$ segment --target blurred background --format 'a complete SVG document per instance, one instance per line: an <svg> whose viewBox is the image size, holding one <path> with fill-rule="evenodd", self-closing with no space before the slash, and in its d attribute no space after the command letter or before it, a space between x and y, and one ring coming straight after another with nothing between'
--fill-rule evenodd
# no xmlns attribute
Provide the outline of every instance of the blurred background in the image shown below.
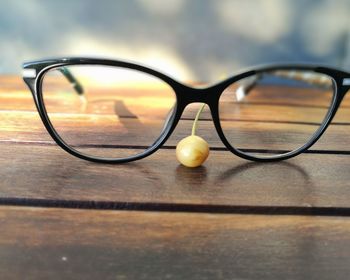
<svg viewBox="0 0 350 280"><path fill-rule="evenodd" d="M231 75L243 68L259 64L278 62L313 62L335 66L350 70L350 0L266 0L262 1L216 0L113 0L98 1L90 0L78 1L32 0L25 1L15 0L0 0L0 74L13 73L21 73L21 62L59 56L89 56L131 60L147 65L168 74L181 81L214 82Z"/></svg>

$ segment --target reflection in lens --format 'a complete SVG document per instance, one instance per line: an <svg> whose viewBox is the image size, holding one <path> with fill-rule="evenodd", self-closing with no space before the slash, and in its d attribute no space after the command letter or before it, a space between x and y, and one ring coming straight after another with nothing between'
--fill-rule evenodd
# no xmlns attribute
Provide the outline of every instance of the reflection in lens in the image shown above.
<svg viewBox="0 0 350 280"><path fill-rule="evenodd" d="M243 152L253 157L271 157L293 151L305 145L319 129L327 114L331 105L334 93L334 81L326 75L310 71L294 70L279 70L277 71L262 72L250 77L245 78L229 86L221 95L219 105L219 113L221 126L224 134L230 145Z"/></svg>
<svg viewBox="0 0 350 280"><path fill-rule="evenodd" d="M64 142L76 150L89 156L107 158L125 158L139 154L151 146L158 139L167 123L171 118L176 99L173 89L166 83L160 79L145 73L130 69L117 67L84 65L76 65L52 69L44 77L42 84L43 99L49 119L55 130Z"/></svg>

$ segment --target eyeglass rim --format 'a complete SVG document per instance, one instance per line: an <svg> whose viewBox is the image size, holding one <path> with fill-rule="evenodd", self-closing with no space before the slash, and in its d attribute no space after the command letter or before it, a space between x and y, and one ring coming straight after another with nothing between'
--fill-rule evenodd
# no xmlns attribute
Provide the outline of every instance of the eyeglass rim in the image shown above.
<svg viewBox="0 0 350 280"><path fill-rule="evenodd" d="M185 108L188 104L195 103L206 103L210 109L215 128L221 140L229 151L242 158L253 161L268 162L283 160L293 157L303 152L312 146L322 135L333 118L345 94L350 88L350 84L343 83L345 80L350 79L350 74L344 71L326 66L322 66L310 64L272 64L255 67L244 71L214 85L204 88L194 88L181 83L170 77L160 72L139 64L125 61L95 58L87 58L79 57L75 58L56 58L23 63L23 70L28 72L28 70L35 71L35 75L29 75L22 77L31 90L38 111L43 123L50 135L59 146L69 153L79 158L95 162L106 163L126 163L144 158L152 154L160 148L171 135L180 119ZM166 83L173 89L176 96L176 106L173 117L154 144L139 154L124 158L106 158L87 155L78 151L67 144L65 142L56 131L50 121L45 108L41 87L44 76L50 70L58 67L71 65L95 65L121 67L140 71L158 78ZM320 127L306 144L296 150L270 157L266 157L262 158L249 155L234 147L228 142L224 134L220 123L219 114L219 98L226 88L233 83L242 79L261 72L274 71L276 70L307 70L327 75L333 79L335 86L335 90L332 102L326 117Z"/></svg>
<svg viewBox="0 0 350 280"><path fill-rule="evenodd" d="M322 74L327 76L332 82L332 95L327 110L319 127L313 132L305 143L298 147L289 151L281 151L281 153L273 153L270 155L263 155L259 156L254 154L254 152L247 152L243 150L245 149L236 148L234 144L227 140L225 130L222 125L222 119L220 119L220 104L218 104L218 117L220 124L220 128L224 136L223 142L228 142L224 144L233 152L238 153L240 157L250 160L257 161L276 161L283 160L288 158L293 157L305 151L313 145L321 136L331 121L334 115L331 113L336 112L337 102L337 91L338 91L335 79L327 74L319 72L312 71L312 72ZM258 75L262 73L267 73L271 70L260 70L254 75ZM301 69L293 68L293 70L298 71L311 71L306 69ZM276 70L284 70L280 68ZM232 86L231 83L228 87Z"/></svg>

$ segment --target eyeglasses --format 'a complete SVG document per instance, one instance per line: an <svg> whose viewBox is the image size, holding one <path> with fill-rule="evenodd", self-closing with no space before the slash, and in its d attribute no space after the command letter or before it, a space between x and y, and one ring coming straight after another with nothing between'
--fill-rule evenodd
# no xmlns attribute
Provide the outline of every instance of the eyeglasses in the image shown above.
<svg viewBox="0 0 350 280"><path fill-rule="evenodd" d="M350 88L350 74L339 70L325 67L296 65L267 66L239 74L208 88L193 88L180 83L161 73L146 67L127 62L97 59L79 58L67 58L25 63L23 73L24 80L31 90L41 119L52 138L66 151L80 158L96 162L119 163L137 160L148 156L161 147L174 130L186 107L192 103L205 103L210 110L215 127L220 138L229 151L245 159L259 161L270 161L288 159L303 152L316 142L332 120L345 94Z"/></svg>

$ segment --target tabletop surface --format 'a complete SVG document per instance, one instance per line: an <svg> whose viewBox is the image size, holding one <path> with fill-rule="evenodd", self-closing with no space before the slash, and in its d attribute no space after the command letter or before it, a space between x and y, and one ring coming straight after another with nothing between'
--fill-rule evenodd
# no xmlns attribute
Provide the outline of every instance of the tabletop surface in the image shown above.
<svg viewBox="0 0 350 280"><path fill-rule="evenodd" d="M196 108L189 108L173 134L162 149L140 161L119 165L110 165L87 162L69 155L55 144L42 125L31 95L19 77L3 75L0 79L0 145L1 149L0 174L0 279L250 279L347 279L350 272L350 171L350 100L346 97L333 123L319 141L308 152L287 161L271 163L254 163L238 158L227 151L216 134L212 122L204 116L199 129L202 137L207 139L211 148L209 159L202 167L191 169L179 165L175 156L175 144L189 133Z"/></svg>

